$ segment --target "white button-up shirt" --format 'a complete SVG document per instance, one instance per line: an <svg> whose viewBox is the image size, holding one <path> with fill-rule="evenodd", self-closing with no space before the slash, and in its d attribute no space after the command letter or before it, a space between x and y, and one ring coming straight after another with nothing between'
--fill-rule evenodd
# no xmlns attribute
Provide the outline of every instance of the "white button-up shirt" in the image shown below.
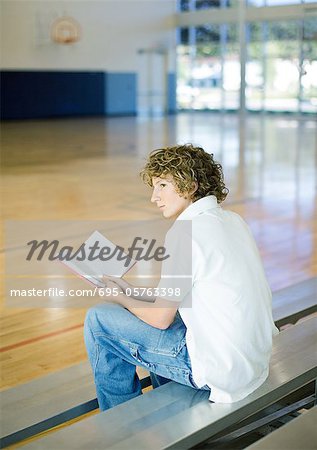
<svg viewBox="0 0 317 450"><path fill-rule="evenodd" d="M173 247L181 251L188 236L183 237L181 232L173 233L173 228L178 226L180 221L191 221L192 259L192 268L191 289L185 294L179 308L179 312L187 328L186 341L192 367L193 380L200 387L207 384L211 389L210 400L215 402L230 403L244 398L262 384L268 375L273 335L279 333L272 320L271 292L267 282L258 250L248 226L238 214L221 208L217 203L216 197L208 196L195 202L182 212L168 233L167 242L173 240ZM178 261L182 261L181 254Z"/></svg>

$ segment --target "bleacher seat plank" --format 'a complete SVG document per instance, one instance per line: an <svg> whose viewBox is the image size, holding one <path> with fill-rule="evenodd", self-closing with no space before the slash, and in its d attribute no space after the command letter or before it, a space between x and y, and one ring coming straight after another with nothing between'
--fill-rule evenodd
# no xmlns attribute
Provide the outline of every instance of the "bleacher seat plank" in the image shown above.
<svg viewBox="0 0 317 450"><path fill-rule="evenodd" d="M98 407L90 364L86 361L56 373L50 374L20 386L6 390L0 393L0 400L2 407L6 412L2 419L1 440L2 444L14 443L84 414ZM300 318L317 311L317 276L273 293L273 316L276 323L279 327L287 323L293 323ZM143 387L149 385L149 379L143 379Z"/></svg>
<svg viewBox="0 0 317 450"><path fill-rule="evenodd" d="M273 293L273 318L277 326L280 327L289 323L294 323L303 317L317 312L317 277L313 277L313 278L306 280Z"/></svg>
<svg viewBox="0 0 317 450"><path fill-rule="evenodd" d="M207 401L207 391L198 391L172 382L110 410L88 418L50 435L27 444L24 449L84 449L91 448L95 450L108 448L113 450L134 449L146 449L188 448L199 443L224 430L228 427L259 411L315 379L317 375L316 341L317 319L312 318L281 332L275 337L270 367L270 375L264 384L247 398L231 404L217 404Z"/></svg>
<svg viewBox="0 0 317 450"><path fill-rule="evenodd" d="M58 372L50 374L17 387L1 392L1 409L6 412L1 417L1 448L29 437L77 417L98 408L94 383L90 365L86 361ZM143 387L150 385L150 378L143 378L141 382Z"/></svg>
<svg viewBox="0 0 317 450"><path fill-rule="evenodd" d="M98 406L91 403L95 397L95 392L92 377L91 370L88 364L78 364L75 369L71 367L59 372L50 374L43 377L9 390L1 392L1 405L2 411L4 411L1 427L1 432L4 437L1 444L6 445L25 438L49 428L86 412ZM58 399L56 396L58 391Z"/></svg>
<svg viewBox="0 0 317 450"><path fill-rule="evenodd" d="M285 425L279 428L247 448L247 450L297 450L301 449L310 450L316 450L317 446L317 405L306 412L302 414Z"/></svg>

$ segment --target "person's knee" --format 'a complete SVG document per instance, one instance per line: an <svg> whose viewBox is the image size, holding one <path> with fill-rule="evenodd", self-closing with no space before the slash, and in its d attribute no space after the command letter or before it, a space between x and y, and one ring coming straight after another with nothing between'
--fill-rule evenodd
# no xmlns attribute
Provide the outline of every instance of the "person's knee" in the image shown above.
<svg viewBox="0 0 317 450"><path fill-rule="evenodd" d="M102 344L100 339L104 339L104 335L109 333L111 330L109 324L109 314L115 305L103 304L92 307L87 311L84 323L84 339L87 352L92 367L94 367L97 357L98 350L98 346Z"/></svg>
<svg viewBox="0 0 317 450"><path fill-rule="evenodd" d="M88 354L92 352L95 347L97 336L104 332L104 330L107 325L105 318L108 316L104 314L103 310L106 305L99 305L92 307L87 310L85 319L84 324L84 339Z"/></svg>
<svg viewBox="0 0 317 450"><path fill-rule="evenodd" d="M115 317L119 315L122 308L120 305L112 304L103 304L97 305L92 307L87 311L85 319L84 326L85 333L89 332L91 333L105 330L112 327L115 321Z"/></svg>
<svg viewBox="0 0 317 450"><path fill-rule="evenodd" d="M97 321L97 314L96 307L92 307L87 310L84 323L84 330L90 330L95 327L93 326Z"/></svg>
<svg viewBox="0 0 317 450"><path fill-rule="evenodd" d="M94 307L89 309L86 313L86 315L84 323L84 338L87 350L90 346L90 345L94 343L94 339L93 330L96 328L95 325L97 322L96 317L97 315Z"/></svg>

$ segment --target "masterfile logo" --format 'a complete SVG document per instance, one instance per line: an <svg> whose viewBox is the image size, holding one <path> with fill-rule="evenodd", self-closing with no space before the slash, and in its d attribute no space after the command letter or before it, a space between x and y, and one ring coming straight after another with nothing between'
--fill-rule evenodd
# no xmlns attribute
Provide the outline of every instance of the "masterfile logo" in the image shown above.
<svg viewBox="0 0 317 450"><path fill-rule="evenodd" d="M57 292L80 292L85 289L88 281L95 286L104 287L103 276L124 278L136 288L156 289L159 284L163 289L160 294L176 292L178 297L182 297L183 292L190 292L192 275L191 248L191 221L172 221L164 220L146 221L7 221L5 225L5 280L7 307L88 307L92 305L91 296L57 296ZM10 292L17 292L18 289L24 292L45 292L40 296L9 296Z"/></svg>

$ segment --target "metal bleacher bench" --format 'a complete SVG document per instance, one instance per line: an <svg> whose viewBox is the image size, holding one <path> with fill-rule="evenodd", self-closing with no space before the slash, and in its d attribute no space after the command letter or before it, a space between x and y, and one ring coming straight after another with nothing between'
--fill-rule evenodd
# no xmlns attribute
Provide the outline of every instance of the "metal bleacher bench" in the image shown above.
<svg viewBox="0 0 317 450"><path fill-rule="evenodd" d="M102 414L89 418L31 444L38 448L104 448L113 444L115 448L125 448L125 438L132 433L130 448L169 448L179 441L186 448L209 437L247 416L276 401L283 396L312 381L316 374L316 319L309 319L303 323L282 332L275 340L269 380L253 394L243 401L229 405L214 405L204 398L202 392L174 383L170 383ZM88 412L98 407L90 366L85 362L18 387L10 389L1 393L2 422L2 448ZM294 322L303 317L316 311L317 277L276 292L273 296L273 317L278 326ZM141 381L145 387L150 384L149 376ZM70 437L74 429L74 442ZM67 445L61 446L65 437ZM74 427L81 427L78 434ZM148 436L146 429L153 430ZM88 441L82 436L87 434ZM193 427L187 429L187 423Z"/></svg>
<svg viewBox="0 0 317 450"><path fill-rule="evenodd" d="M317 318L311 318L285 330L275 337L269 377L259 389L241 401L230 404L219 404L208 402L208 392L194 390L189 387L172 382L166 384L143 395L102 413L92 416L24 446L25 449L77 449L104 449L121 450L128 449L149 450L175 448L182 449L189 448L203 441L269 406L313 381L317 376L316 336L317 326ZM314 402L314 395L309 395L310 402Z"/></svg>
<svg viewBox="0 0 317 450"><path fill-rule="evenodd" d="M248 450L297 450L301 449L310 450L316 450L317 446L317 406L315 406L289 423L273 432L249 447Z"/></svg>

